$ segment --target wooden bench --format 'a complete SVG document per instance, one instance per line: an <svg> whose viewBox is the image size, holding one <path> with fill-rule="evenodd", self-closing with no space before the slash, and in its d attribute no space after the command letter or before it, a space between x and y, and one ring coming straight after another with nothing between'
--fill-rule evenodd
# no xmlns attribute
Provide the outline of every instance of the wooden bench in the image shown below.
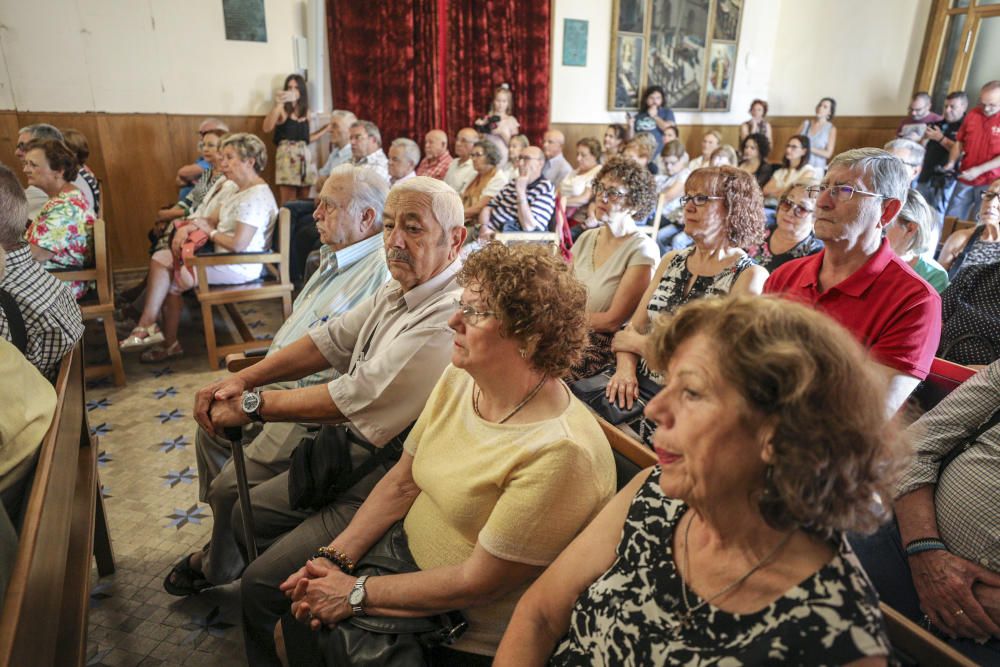
<svg viewBox="0 0 1000 667"><path fill-rule="evenodd" d="M27 502L11 577L3 602L0 630L0 667L83 665L85 659L91 558L96 555L99 575L105 576L114 572L114 560L97 470L98 439L91 436L85 408L84 383L81 348L79 343L62 361L56 382L57 404L52 423L42 443Z"/></svg>

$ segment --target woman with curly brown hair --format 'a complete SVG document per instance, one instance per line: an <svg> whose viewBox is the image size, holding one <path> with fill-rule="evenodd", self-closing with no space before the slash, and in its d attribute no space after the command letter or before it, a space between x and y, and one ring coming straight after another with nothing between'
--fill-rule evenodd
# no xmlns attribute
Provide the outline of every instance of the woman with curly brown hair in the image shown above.
<svg viewBox="0 0 1000 667"><path fill-rule="evenodd" d="M419 572L366 578L361 606L368 615L410 617L460 609L470 623L467 632L452 646L433 648L431 664L488 665L517 602L524 590L591 520L615 492L615 467L610 447L594 417L559 378L577 358L586 338L585 291L562 260L543 249L526 245L510 248L496 242L469 256L458 278L464 290L448 325L456 332L451 366L443 374L406 441L400 461L378 483L346 529L329 544L330 553L342 553L356 563L389 527L401 519ZM329 656L333 642L327 631L312 632L353 615L347 599L357 580L323 559L316 559L281 585L293 600L292 613L307 626L286 617L281 624L291 664L313 664L318 655Z"/></svg>
<svg viewBox="0 0 1000 667"><path fill-rule="evenodd" d="M752 175L735 167L702 168L691 174L685 185L685 196L681 198L685 232L693 241L693 246L665 254L628 326L615 336L612 345L617 361L616 372L608 383L606 397L621 407L630 408L639 395L638 372L659 385L660 376L646 364L648 330L657 317L669 316L681 306L697 299L734 294L761 294L769 272L752 260L742 248L762 241L764 230L764 216L761 192ZM633 426L647 444L655 426L639 415Z"/></svg>
<svg viewBox="0 0 1000 667"><path fill-rule="evenodd" d="M571 377L575 379L593 376L616 361L610 345L612 338L635 310L652 277L654 267L660 257L655 241L637 228L637 220L645 220L655 204L655 182L647 170L630 160L621 157L612 159L600 169L594 180L593 216L600 226L581 233L572 249L572 266L574 274L583 282L588 291L586 311L590 330L589 342L579 363L572 367Z"/></svg>
<svg viewBox="0 0 1000 667"><path fill-rule="evenodd" d="M650 355L664 371L665 385L645 409L658 426L653 441L660 464L636 476L523 596L498 652L494 665L709 664L885 665L890 647L874 590L843 536L848 531L872 531L888 517L884 507L874 499L891 497L902 454L902 441L884 413L886 382L849 333L827 317L802 305L770 298L745 297L694 302L660 325L651 338Z"/></svg>

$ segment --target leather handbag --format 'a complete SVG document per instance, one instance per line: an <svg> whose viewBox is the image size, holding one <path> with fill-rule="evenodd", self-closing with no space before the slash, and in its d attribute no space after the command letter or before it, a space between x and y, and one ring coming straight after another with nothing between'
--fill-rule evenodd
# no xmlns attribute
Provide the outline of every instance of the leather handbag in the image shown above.
<svg viewBox="0 0 1000 667"><path fill-rule="evenodd" d="M404 618L369 616L353 616L332 628L324 627L316 633L288 613L281 619L284 641L290 664L299 666L348 665L355 667L417 667L428 665L427 650L435 646L453 644L469 626L461 612L451 612L420 618ZM402 520L392 526L383 537L360 561L352 575L382 576L420 571L410 552Z"/></svg>
<svg viewBox="0 0 1000 667"><path fill-rule="evenodd" d="M609 401L605 394L609 382L614 373L615 368L611 366L594 376L577 380L569 385L572 392L583 402L604 419L613 425L618 425L629 422L641 416L646 404L661 388L658 384L641 373L637 375L639 396L628 409L619 407L616 401Z"/></svg>

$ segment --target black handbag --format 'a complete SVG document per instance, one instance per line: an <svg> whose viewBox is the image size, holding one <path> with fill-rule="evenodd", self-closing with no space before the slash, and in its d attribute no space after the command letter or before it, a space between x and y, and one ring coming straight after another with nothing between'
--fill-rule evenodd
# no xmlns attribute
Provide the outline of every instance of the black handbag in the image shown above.
<svg viewBox="0 0 1000 667"><path fill-rule="evenodd" d="M630 409L620 408L617 403L606 398L605 393L609 382L614 373L614 367L609 367L600 373L591 377L582 379L569 384L571 391L583 402L604 419L613 425L618 425L632 421L641 415L647 402L662 388L655 382L641 373L637 374L639 396L634 402Z"/></svg>
<svg viewBox="0 0 1000 667"><path fill-rule="evenodd" d="M288 613L281 618L284 641L290 664L306 667L349 665L353 667L374 667L378 666L417 667L428 665L427 650L433 647L453 644L469 626L461 612L452 612L421 618L404 618L369 616L351 617L332 628L325 627L315 632ZM362 558L352 574L376 576L415 572L419 570L409 550L403 522L399 521L391 527L379 542Z"/></svg>

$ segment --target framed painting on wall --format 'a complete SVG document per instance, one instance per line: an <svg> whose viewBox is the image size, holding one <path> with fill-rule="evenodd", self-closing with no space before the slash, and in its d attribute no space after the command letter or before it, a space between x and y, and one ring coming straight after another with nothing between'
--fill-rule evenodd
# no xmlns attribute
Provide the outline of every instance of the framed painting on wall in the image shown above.
<svg viewBox="0 0 1000 667"><path fill-rule="evenodd" d="M708 64L707 91L705 102L705 108L711 110L728 110L732 87L732 75L735 67L736 51L736 44L717 42L713 42Z"/></svg>
<svg viewBox="0 0 1000 667"><path fill-rule="evenodd" d="M631 109L636 107L643 73L644 51L644 38L639 35L618 35L615 46L615 66L612 72L612 107L616 109Z"/></svg>

